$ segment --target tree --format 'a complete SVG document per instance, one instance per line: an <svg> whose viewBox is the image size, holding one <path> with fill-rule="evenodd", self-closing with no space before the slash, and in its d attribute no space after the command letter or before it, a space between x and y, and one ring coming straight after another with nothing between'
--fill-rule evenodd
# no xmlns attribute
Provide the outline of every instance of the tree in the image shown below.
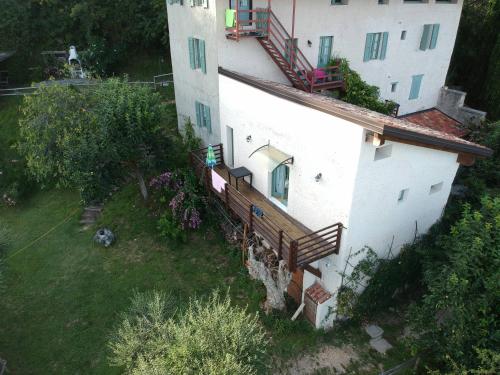
<svg viewBox="0 0 500 375"><path fill-rule="evenodd" d="M193 374L226 375L239 374L246 375L262 373L265 369L267 340L256 315L250 315L244 309L232 306L229 297L221 298L218 292L214 292L207 300L192 299L186 309L176 316L171 298L157 292L144 295L136 294L133 299L131 309L124 316L109 344L112 354L110 360L112 365L125 367L127 373L139 375L154 374Z"/></svg>
<svg viewBox="0 0 500 375"><path fill-rule="evenodd" d="M144 171L161 161L168 141L162 132L163 113L160 96L147 87L129 85L126 80L112 79L101 83L94 89L79 89L58 85L41 86L37 91L37 95L26 96L23 103L23 116L20 122L20 135L19 152L25 156L29 173L41 184L54 184L59 187L70 187L79 189L84 202L102 201L112 188L122 181L125 174L132 174L138 181L143 197L147 199L148 193L144 178Z"/></svg>
<svg viewBox="0 0 500 375"><path fill-rule="evenodd" d="M468 203L464 207L462 217L452 228L449 234L442 237L435 248L424 253L424 283L426 291L421 301L415 305L410 314L410 322L418 336L413 342L415 349L429 360L429 367L452 371L455 364L465 368L476 368L483 364L481 354L486 350L494 350L498 348L500 333L498 325L498 302L500 298L498 283L500 276L500 197L492 198L484 197L480 211L473 211Z"/></svg>

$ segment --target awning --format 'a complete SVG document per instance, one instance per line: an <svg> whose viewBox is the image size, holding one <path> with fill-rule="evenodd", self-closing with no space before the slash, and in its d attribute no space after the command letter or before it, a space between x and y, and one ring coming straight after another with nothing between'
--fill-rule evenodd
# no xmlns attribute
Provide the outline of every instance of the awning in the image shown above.
<svg viewBox="0 0 500 375"><path fill-rule="evenodd" d="M294 157L283 152L272 146L268 142L268 144L262 146L258 148L250 154L249 158L257 154L258 154L264 157L268 160L268 167L270 171L272 171L281 165L289 164L293 164L294 160Z"/></svg>

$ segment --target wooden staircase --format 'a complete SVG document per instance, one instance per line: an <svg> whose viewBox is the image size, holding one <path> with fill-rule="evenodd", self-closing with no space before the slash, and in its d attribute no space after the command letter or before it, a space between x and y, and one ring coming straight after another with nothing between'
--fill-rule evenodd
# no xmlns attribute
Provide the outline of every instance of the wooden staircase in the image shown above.
<svg viewBox="0 0 500 375"><path fill-rule="evenodd" d="M279 68L285 75L295 88L308 92L315 92L323 90L336 89L345 89L344 81L338 65L320 68L314 68L297 46L293 46L292 37L270 8L263 9L239 11L236 13L252 13L250 20L240 21L236 15L236 27L226 28L226 38L237 41L242 38L255 37L261 45Z"/></svg>

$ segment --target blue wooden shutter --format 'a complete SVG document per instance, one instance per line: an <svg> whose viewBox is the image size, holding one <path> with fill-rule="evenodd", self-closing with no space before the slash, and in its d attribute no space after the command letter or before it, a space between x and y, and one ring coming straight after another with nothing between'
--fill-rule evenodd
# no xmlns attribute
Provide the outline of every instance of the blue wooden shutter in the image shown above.
<svg viewBox="0 0 500 375"><path fill-rule="evenodd" d="M189 52L189 58L191 70L196 68L195 64L195 60L194 43L194 38L190 37L188 38Z"/></svg>
<svg viewBox="0 0 500 375"><path fill-rule="evenodd" d="M385 32L383 33L382 34L382 44L379 57L380 60L384 60L386 56L388 41L389 32Z"/></svg>
<svg viewBox="0 0 500 375"><path fill-rule="evenodd" d="M208 131L211 135L212 131L211 118L211 114L210 107L206 105L204 107L205 112L206 126L208 130Z"/></svg>
<svg viewBox="0 0 500 375"><path fill-rule="evenodd" d="M412 76L412 81L410 93L409 98L410 100L417 99L419 96L423 76L422 74L420 75L416 75Z"/></svg>
<svg viewBox="0 0 500 375"><path fill-rule="evenodd" d="M439 24L434 24L432 28L432 31L430 44L429 49L433 49L436 47L440 26Z"/></svg>
<svg viewBox="0 0 500 375"><path fill-rule="evenodd" d="M202 72L206 74L207 70L206 69L206 65L205 46L205 41L201 40L199 42L199 55L200 67L202 71Z"/></svg>
<svg viewBox="0 0 500 375"><path fill-rule="evenodd" d="M333 40L333 36L321 36L320 39L319 53L318 60L318 67L325 67L329 62L331 58Z"/></svg>
<svg viewBox="0 0 500 375"><path fill-rule="evenodd" d="M432 25L428 24L427 23L424 27L422 37L420 44L420 50L422 50L424 51L429 48L429 44L432 30Z"/></svg>
<svg viewBox="0 0 500 375"><path fill-rule="evenodd" d="M371 60L371 54L373 46L374 36L374 34L372 33L367 33L366 37L366 41L364 55L364 60L365 62Z"/></svg>

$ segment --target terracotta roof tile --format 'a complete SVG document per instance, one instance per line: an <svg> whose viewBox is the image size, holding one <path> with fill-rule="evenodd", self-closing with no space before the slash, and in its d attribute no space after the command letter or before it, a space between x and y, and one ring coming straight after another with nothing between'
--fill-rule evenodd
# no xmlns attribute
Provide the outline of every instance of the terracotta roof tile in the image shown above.
<svg viewBox="0 0 500 375"><path fill-rule="evenodd" d="M413 123L432 129L445 133L450 134L454 136L461 137L465 136L467 132L463 127L462 129L461 123L450 117L436 108L433 108L428 110L407 114L400 117Z"/></svg>
<svg viewBox="0 0 500 375"><path fill-rule="evenodd" d="M315 303L320 304L324 303L325 302L333 296L327 291L318 283L317 282L310 287L306 289L306 293Z"/></svg>

